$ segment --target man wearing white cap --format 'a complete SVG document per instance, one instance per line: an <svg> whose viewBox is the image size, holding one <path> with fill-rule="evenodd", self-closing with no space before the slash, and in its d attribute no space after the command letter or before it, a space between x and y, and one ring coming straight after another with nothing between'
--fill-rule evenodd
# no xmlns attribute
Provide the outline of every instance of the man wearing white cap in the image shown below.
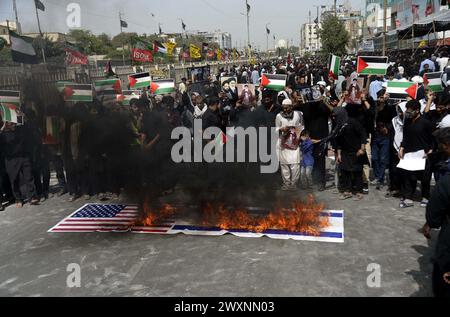
<svg viewBox="0 0 450 317"><path fill-rule="evenodd" d="M418 84L417 96L416 100L420 100L425 98L425 92L424 81L423 77L419 76L415 76L410 80L414 83Z"/></svg>
<svg viewBox="0 0 450 317"><path fill-rule="evenodd" d="M301 158L299 146L299 142L301 133L304 129L303 117L301 113L293 110L293 102L289 99L285 99L282 104L282 111L276 118L276 128L279 133L279 138L277 146L277 152L280 163L283 182L282 191L295 190L300 178L300 168Z"/></svg>

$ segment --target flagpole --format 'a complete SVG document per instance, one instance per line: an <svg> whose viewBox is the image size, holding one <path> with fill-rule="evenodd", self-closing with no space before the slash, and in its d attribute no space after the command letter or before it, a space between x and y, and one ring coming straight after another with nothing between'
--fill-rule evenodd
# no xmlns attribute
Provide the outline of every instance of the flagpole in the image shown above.
<svg viewBox="0 0 450 317"><path fill-rule="evenodd" d="M386 52L387 30L387 9L388 1L386 0L384 0L383 23L383 56L386 56Z"/></svg>
<svg viewBox="0 0 450 317"><path fill-rule="evenodd" d="M124 42L122 39L122 52L123 62L123 66L125 66L125 55L124 46ZM119 12L120 28L120 34L124 33L123 32L122 21L122 17L121 12Z"/></svg>
<svg viewBox="0 0 450 317"><path fill-rule="evenodd" d="M250 33L250 15L249 17L250 12L249 7L248 0L246 0L246 4L247 20L247 27L248 45L248 49L249 59L251 59L251 50Z"/></svg>
<svg viewBox="0 0 450 317"><path fill-rule="evenodd" d="M44 41L43 34L41 29L40 20L39 16L38 9L36 2L35 3L35 8L37 20L39 33L41 37L41 50L43 58L44 65L46 63L46 59L44 47ZM16 27L17 29L17 26Z"/></svg>
<svg viewBox="0 0 450 317"><path fill-rule="evenodd" d="M16 2L16 0L13 0L13 8L15 15L16 26L16 30L20 35L22 34L21 29L19 22L18 13Z"/></svg>

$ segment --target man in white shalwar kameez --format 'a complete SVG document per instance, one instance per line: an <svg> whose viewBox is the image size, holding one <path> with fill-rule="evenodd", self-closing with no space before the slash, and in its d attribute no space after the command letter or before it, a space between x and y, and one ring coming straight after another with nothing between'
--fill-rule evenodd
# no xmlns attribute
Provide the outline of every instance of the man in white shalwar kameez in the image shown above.
<svg viewBox="0 0 450 317"><path fill-rule="evenodd" d="M281 168L283 183L282 190L295 190L299 181L300 175L301 151L300 153L299 143L295 144L287 143L286 140L291 133L295 133L295 138L289 138L292 139L300 140L300 135L304 128L303 116L301 112L293 111L293 105L291 99L284 99L282 106L282 112L276 117L276 128L280 135L277 146L277 152ZM286 144L290 144L287 148Z"/></svg>

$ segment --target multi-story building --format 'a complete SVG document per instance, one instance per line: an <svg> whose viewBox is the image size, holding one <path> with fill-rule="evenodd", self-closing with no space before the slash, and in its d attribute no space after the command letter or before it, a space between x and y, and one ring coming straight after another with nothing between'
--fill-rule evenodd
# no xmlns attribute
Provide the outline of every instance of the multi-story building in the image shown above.
<svg viewBox="0 0 450 317"><path fill-rule="evenodd" d="M6 21L4 22L0 22L0 38L4 39L7 43L8 45L10 44L10 40L8 28L9 26L9 30L13 31L17 31L17 26L15 22L10 21L6 22ZM19 26L20 28L20 25Z"/></svg>
<svg viewBox="0 0 450 317"><path fill-rule="evenodd" d="M321 48L320 36L319 31L321 27L320 23L306 23L301 26L300 50L300 54L303 54L307 52L313 53L319 51Z"/></svg>
<svg viewBox="0 0 450 317"><path fill-rule="evenodd" d="M207 41L212 43L216 43L219 45L220 49L232 49L232 38L231 34L226 32L222 32L220 30L210 33L199 33L203 36L204 36Z"/></svg>
<svg viewBox="0 0 450 317"><path fill-rule="evenodd" d="M339 6L336 11L336 14L339 19L344 22L345 28L350 33L350 39L348 47L348 52L354 53L358 48L362 38L363 26L363 17L361 11L353 10L349 2ZM321 43L319 31L322 26L320 22L328 15L334 15L335 11L334 6L327 7L321 5L320 10L319 17L316 17L314 23L306 23L301 26L301 44L300 53L309 52L315 52L321 50Z"/></svg>

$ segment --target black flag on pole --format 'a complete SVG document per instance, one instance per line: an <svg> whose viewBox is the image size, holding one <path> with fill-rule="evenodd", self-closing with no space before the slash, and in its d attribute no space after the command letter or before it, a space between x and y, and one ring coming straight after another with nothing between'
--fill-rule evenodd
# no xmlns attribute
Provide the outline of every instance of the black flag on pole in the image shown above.
<svg viewBox="0 0 450 317"><path fill-rule="evenodd" d="M128 28L128 23L126 21L120 20L121 27L124 28Z"/></svg>
<svg viewBox="0 0 450 317"><path fill-rule="evenodd" d="M45 5L39 0L35 0L35 5L37 9L43 11L44 13L45 9Z"/></svg>
<svg viewBox="0 0 450 317"><path fill-rule="evenodd" d="M184 21L182 21L182 28L185 32L186 30L186 23L185 25Z"/></svg>

